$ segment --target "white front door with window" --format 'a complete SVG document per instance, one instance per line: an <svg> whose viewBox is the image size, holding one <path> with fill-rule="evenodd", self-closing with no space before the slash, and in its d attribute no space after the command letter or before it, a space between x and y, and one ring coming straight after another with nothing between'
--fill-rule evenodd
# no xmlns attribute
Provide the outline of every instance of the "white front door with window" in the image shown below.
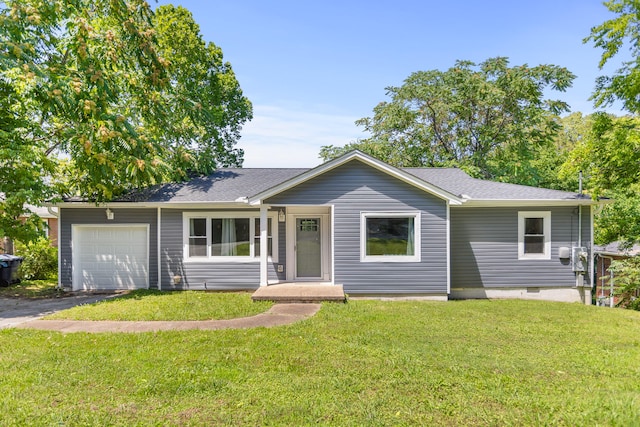
<svg viewBox="0 0 640 427"><path fill-rule="evenodd" d="M288 225L287 230L287 264L288 266L287 281L319 281L326 282L331 280L330 268L329 215L310 212L308 213L297 213L288 216L287 221Z"/></svg>
<svg viewBox="0 0 640 427"><path fill-rule="evenodd" d="M296 218L295 247L295 277L301 279L322 279L322 250L321 217L303 217L301 218Z"/></svg>

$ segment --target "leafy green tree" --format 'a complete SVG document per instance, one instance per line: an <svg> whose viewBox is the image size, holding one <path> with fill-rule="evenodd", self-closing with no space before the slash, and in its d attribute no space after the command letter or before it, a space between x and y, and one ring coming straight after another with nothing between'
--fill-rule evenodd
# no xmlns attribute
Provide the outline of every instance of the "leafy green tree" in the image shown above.
<svg viewBox="0 0 640 427"><path fill-rule="evenodd" d="M613 198L614 203L606 206L597 218L596 241L600 243L619 241L631 244L640 240L640 118L631 116L619 117L604 113L594 114L591 131L571 152L560 170L561 177L574 176L580 170L584 171L587 189L595 197L601 196Z"/></svg>
<svg viewBox="0 0 640 427"><path fill-rule="evenodd" d="M397 166L459 166L474 176L510 182L537 184L538 180L535 174L535 155L543 149L550 149L560 127L556 119L559 114L568 111L568 105L560 100L545 99L545 90L565 91L570 86L575 76L566 69L555 65L523 66L510 67L507 58L496 57L478 64L468 61L459 61L451 68L445 71L436 70L413 72L400 87L387 87L387 94L391 99L376 105L373 116L361 119L355 122L370 133L371 137L342 147L324 146L319 155L326 160L356 148L369 153Z"/></svg>
<svg viewBox="0 0 640 427"><path fill-rule="evenodd" d="M572 150L589 137L593 120L593 115L584 116L580 111L564 117L556 119L560 128L554 139L550 148L545 146L539 147L531 160L532 172L535 178L536 185L541 187L576 192L579 187L579 170L563 175L558 173L569 157Z"/></svg>
<svg viewBox="0 0 640 427"><path fill-rule="evenodd" d="M629 58L622 61L621 66L610 76L598 77L592 98L596 107L608 107L619 101L632 116L617 118L602 113L594 123L592 138L571 156L565 169L573 167L577 164L586 165L592 180L590 184L596 192L614 198L614 203L605 207L597 218L596 239L602 243L620 241L627 246L640 241L640 122L638 118L640 111L640 3L634 0L611 0L604 3L605 7L616 16L593 28L584 42L592 42L595 47L602 49L602 55L599 64L600 70L618 55L624 47L628 48ZM618 283L622 285L623 306L639 309L638 300L632 303L629 298L640 288L640 260L633 258L614 263L613 267L618 273Z"/></svg>
<svg viewBox="0 0 640 427"><path fill-rule="evenodd" d="M623 62L620 68L611 76L600 76L596 82L596 89L592 97L596 107L604 107L612 105L616 100L621 101L625 109L636 114L640 111L640 3L635 0L611 0L604 3L607 9L618 16L606 21L600 25L593 27L589 36L584 39L584 43L591 42L603 51L599 64L600 70L627 45L631 58Z"/></svg>
<svg viewBox="0 0 640 427"><path fill-rule="evenodd" d="M223 54L221 49L213 43L205 43L191 13L186 8L168 5L157 8L153 19L154 26L158 33L159 54L171 63L169 70L173 96L179 101L172 106L171 115L178 124L171 135L164 129L158 129L158 139L165 139L169 145L177 141L179 146L185 149L193 160L192 165L188 165L192 172L207 173L218 167L241 166L243 159L243 151L234 147L240 136L241 125L252 117L252 105L244 96L230 64L223 61ZM179 164L179 157L184 155L184 150L178 150L174 155Z"/></svg>
<svg viewBox="0 0 640 427"><path fill-rule="evenodd" d="M0 170L14 170L21 178L11 187L4 178L0 183L0 230L11 235L19 213L24 213L24 202L39 204L51 193L50 182L57 183L57 193L80 196L97 202L109 200L128 189L181 178L190 173L206 173L221 165L238 165L242 163L242 151L234 148L242 124L251 118L251 104L242 94L229 63L223 63L221 50L211 43L205 44L190 14L183 8L161 7L156 15L144 0L8 0L0 3L0 89L6 97L2 96ZM65 159L60 181L55 179L54 167L58 159Z"/></svg>
<svg viewBox="0 0 640 427"><path fill-rule="evenodd" d="M616 289L615 294L620 298L617 306L640 311L640 298L637 297L638 290L640 289L640 255L623 260L613 261L610 268L615 274Z"/></svg>

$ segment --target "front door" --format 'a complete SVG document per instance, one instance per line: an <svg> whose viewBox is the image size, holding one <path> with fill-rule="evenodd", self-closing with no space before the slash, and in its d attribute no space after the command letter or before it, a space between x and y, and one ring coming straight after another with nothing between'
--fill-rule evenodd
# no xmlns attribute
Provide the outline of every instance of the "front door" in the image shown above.
<svg viewBox="0 0 640 427"><path fill-rule="evenodd" d="M321 221L320 217L296 217L295 248L296 246L295 254L296 278L305 279L321 279L323 275L322 266L322 256Z"/></svg>

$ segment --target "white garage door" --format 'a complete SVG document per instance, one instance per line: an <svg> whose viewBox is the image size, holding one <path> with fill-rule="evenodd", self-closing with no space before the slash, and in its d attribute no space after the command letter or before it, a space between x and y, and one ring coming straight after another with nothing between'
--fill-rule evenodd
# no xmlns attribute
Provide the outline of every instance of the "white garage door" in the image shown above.
<svg viewBox="0 0 640 427"><path fill-rule="evenodd" d="M88 290L135 289L148 287L148 225L77 225L73 226L73 290Z"/></svg>

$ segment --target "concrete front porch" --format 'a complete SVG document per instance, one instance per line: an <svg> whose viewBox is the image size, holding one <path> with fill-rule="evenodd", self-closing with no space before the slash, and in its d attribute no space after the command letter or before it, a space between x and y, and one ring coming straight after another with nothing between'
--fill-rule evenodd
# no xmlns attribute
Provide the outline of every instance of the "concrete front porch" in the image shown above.
<svg viewBox="0 0 640 427"><path fill-rule="evenodd" d="M346 299L342 285L331 285L315 283L285 283L259 287L252 295L252 300L257 301L273 301L281 303L315 303L324 301L339 302L344 302Z"/></svg>

